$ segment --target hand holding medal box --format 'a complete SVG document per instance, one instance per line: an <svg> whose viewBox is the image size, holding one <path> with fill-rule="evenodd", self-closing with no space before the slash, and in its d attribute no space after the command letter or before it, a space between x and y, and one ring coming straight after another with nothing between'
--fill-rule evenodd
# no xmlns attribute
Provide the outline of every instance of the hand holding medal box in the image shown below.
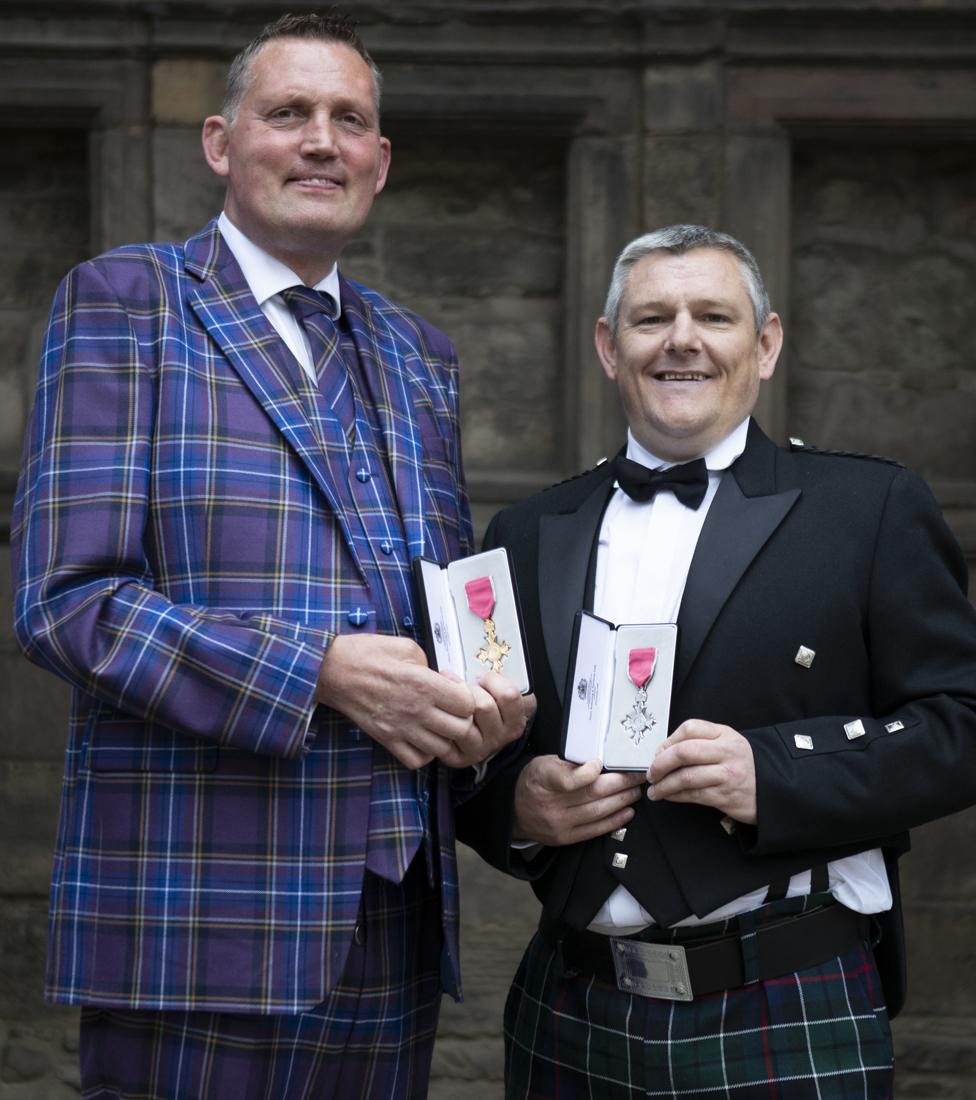
<svg viewBox="0 0 976 1100"><path fill-rule="evenodd" d="M659 744L667 737L677 633L676 624L624 624L616 626L583 610L576 617L565 698L562 757L577 763L598 757L608 770L646 770Z"/></svg>
<svg viewBox="0 0 976 1100"><path fill-rule="evenodd" d="M497 672L511 680L523 694L531 690L530 679L517 599L507 551L500 548L453 561L445 566L426 558L414 559L413 566L419 606L424 629L424 644L431 667L441 671L450 669L468 682L474 682L487 671Z"/></svg>

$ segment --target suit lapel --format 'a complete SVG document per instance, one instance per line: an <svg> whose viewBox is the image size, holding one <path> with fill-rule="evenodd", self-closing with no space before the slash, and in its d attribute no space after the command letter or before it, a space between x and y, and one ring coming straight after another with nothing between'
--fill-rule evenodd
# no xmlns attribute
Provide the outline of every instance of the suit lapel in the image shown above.
<svg viewBox="0 0 976 1100"><path fill-rule="evenodd" d="M362 573L348 524L347 506L341 491L344 482L330 469L326 449L329 441L320 440L311 423L300 396L305 374L260 308L229 248L221 237L215 221L210 223L203 232L187 242L185 249L186 268L199 282L188 290L187 303L240 378L302 460L321 492L325 495L339 523L349 549Z"/></svg>
<svg viewBox="0 0 976 1100"><path fill-rule="evenodd" d="M747 569L800 496L798 487L775 492L776 448L752 421L745 452L723 478L710 508L692 560L678 618L678 652L674 692L680 689L717 617Z"/></svg>
<svg viewBox="0 0 976 1100"><path fill-rule="evenodd" d="M387 323L366 297L343 278L341 289L344 314L348 321L360 364L373 399L373 406L384 438L410 558L425 553L425 532L423 514L423 475L424 465L423 444L419 429L420 418L415 414L414 403L423 396L404 366L400 345Z"/></svg>
<svg viewBox="0 0 976 1100"><path fill-rule="evenodd" d="M612 489L611 463L607 463L595 487L590 490L574 512L540 516L538 580L541 624L549 663L560 699L563 695L576 611L584 604L587 573L591 554L598 535L600 522Z"/></svg>

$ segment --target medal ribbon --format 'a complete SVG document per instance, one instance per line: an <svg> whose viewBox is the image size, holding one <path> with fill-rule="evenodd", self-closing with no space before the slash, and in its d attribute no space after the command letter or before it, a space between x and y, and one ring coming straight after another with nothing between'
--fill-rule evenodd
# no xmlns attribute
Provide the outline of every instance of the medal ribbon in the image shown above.
<svg viewBox="0 0 976 1100"><path fill-rule="evenodd" d="M490 576L483 576L464 583L464 588L466 593L469 610L485 621L491 617L495 604L495 597L492 579Z"/></svg>
<svg viewBox="0 0 976 1100"><path fill-rule="evenodd" d="M657 652L657 647L646 647L648 648L632 649L629 654L628 673L630 680L639 688L643 688L652 677L656 666Z"/></svg>

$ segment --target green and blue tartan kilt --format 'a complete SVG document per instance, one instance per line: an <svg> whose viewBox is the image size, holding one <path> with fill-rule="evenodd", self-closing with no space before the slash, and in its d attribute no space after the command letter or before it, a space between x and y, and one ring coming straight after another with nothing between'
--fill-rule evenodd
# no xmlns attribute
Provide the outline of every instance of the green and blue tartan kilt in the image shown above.
<svg viewBox="0 0 976 1100"><path fill-rule="evenodd" d="M512 984L505 1010L506 1100L615 1100L619 1098L724 1098L746 1100L886 1100L893 1095L893 1053L888 1018L871 946L861 943L848 953L802 971L681 1002L631 995L588 974L563 969L560 952L537 933L530 943ZM674 930L673 943L723 931L729 923Z"/></svg>

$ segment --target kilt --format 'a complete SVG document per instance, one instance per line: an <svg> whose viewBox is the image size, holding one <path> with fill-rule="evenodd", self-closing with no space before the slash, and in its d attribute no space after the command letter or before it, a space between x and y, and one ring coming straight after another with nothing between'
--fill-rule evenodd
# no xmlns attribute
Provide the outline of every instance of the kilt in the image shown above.
<svg viewBox="0 0 976 1100"><path fill-rule="evenodd" d="M82 1100L361 1100L376 1097L412 1100L426 1096L442 987L440 974L441 924L439 891L427 885L423 857L415 859L402 884L392 884L367 872L356 935L341 979L327 1001L298 1015L266 1016L246 1014L83 1008L81 1024Z"/></svg>
<svg viewBox="0 0 976 1100"><path fill-rule="evenodd" d="M629 994L591 975L563 969L560 951L536 933L528 947L512 985L505 1010L506 1100L718 1097L739 1100L886 1100L892 1096L892 1042L880 983L870 944L860 944L844 955L790 975L678 1002ZM734 922L673 930L673 943L725 932Z"/></svg>

